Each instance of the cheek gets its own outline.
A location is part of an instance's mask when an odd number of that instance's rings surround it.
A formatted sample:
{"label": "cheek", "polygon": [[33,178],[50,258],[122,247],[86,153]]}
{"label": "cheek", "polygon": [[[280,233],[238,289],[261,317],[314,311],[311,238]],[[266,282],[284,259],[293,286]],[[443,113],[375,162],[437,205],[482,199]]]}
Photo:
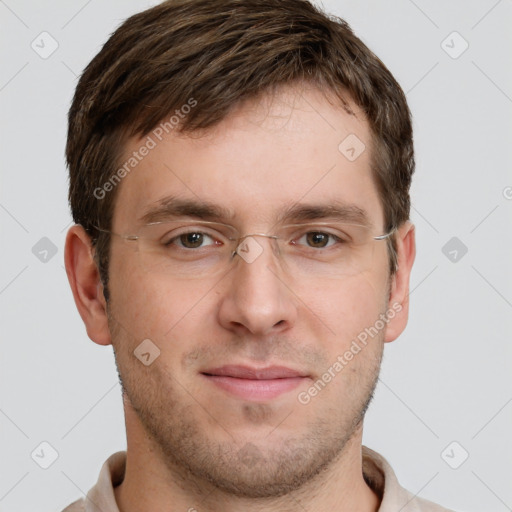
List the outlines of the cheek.
{"label": "cheek", "polygon": [[[158,345],[164,346],[171,339],[189,338],[187,334],[187,329],[197,329],[204,325],[208,317],[214,318],[214,314],[204,309],[211,307],[211,297],[208,301],[208,295],[212,295],[211,285],[207,287],[189,281],[173,279],[161,274],[153,274],[145,272],[137,265],[135,258],[130,259],[128,254],[124,254],[116,259],[112,258],[109,285],[112,301],[112,312],[114,316],[134,340],[150,338]],[[177,338],[176,333],[181,333]]]}
{"label": "cheek", "polygon": [[386,310],[387,300],[387,275],[371,272],[355,277],[328,283],[308,290],[304,289],[299,295],[305,304],[302,317],[303,323],[310,335],[314,335],[318,347],[322,347],[327,360],[334,362],[338,356],[348,351],[354,342],[361,339],[373,347],[369,349],[365,346],[363,357],[357,357],[355,364],[350,364],[350,371],[355,369],[368,358],[374,359],[374,350],[378,351],[383,334],[381,330],[376,334],[373,328],[381,313]]}
{"label": "cheek", "polygon": [[377,313],[386,305],[388,280],[384,272],[369,271],[359,275],[335,280],[303,289],[301,295],[307,304],[315,304],[317,309],[327,316],[341,322],[345,322],[350,319],[349,324],[368,318]]}

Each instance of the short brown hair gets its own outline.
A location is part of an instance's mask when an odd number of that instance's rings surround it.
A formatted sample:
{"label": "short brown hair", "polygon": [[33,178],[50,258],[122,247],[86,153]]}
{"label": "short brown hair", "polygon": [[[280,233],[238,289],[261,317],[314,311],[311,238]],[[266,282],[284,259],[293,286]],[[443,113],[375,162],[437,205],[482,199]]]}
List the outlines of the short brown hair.
{"label": "short brown hair", "polygon": [[[146,135],[165,118],[194,98],[198,105],[183,118],[176,129],[181,132],[190,132],[211,127],[223,120],[238,103],[292,82],[306,81],[326,92],[333,92],[349,112],[347,96],[364,111],[372,133],[372,171],[383,207],[387,229],[397,227],[409,218],[410,204],[409,191],[414,165],[411,118],[404,93],[384,64],[357,38],[344,20],[324,13],[306,0],[169,0],[128,19],[118,28],[86,68],[79,81],[70,110],[66,154],[70,175],[69,198],[74,221],[83,226],[93,240],[95,254],[107,299],[109,237],[95,228],[111,229],[117,186],[104,198],[98,199],[95,191],[110,179],[118,168],[121,152],[129,137]],[[396,271],[395,239],[390,240],[390,272]]]}

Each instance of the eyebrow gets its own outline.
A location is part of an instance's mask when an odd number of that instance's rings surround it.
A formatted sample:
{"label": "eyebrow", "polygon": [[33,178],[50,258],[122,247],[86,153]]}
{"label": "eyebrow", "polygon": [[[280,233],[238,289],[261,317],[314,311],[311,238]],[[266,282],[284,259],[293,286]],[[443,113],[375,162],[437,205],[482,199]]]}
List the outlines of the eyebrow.
{"label": "eyebrow", "polygon": [[299,222],[328,219],[341,221],[358,224],[367,227],[371,227],[372,223],[367,212],[362,208],[356,205],[338,201],[331,204],[296,204],[284,210],[279,217],[278,223],[289,222]]}
{"label": "eyebrow", "polygon": [[173,196],[167,196],[148,209],[139,220],[145,224],[154,223],[173,219],[173,218],[186,216],[204,220],[215,220],[232,219],[236,216],[233,211],[219,205],[205,201],[198,201],[180,198]]}
{"label": "eyebrow", "polygon": [[[182,217],[189,217],[197,219],[222,222],[235,219],[235,212],[220,205],[206,201],[199,201],[171,196],[167,196],[152,206],[140,217],[139,221],[145,224],[155,223]],[[368,213],[362,208],[356,205],[338,201],[328,204],[294,204],[285,208],[279,215],[276,224],[300,222],[329,219],[353,223],[368,227],[372,225]]]}

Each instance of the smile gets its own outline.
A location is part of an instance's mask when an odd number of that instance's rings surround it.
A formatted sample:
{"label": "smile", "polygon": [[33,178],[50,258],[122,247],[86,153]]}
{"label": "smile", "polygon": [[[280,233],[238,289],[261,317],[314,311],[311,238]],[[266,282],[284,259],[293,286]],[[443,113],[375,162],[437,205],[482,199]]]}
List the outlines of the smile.
{"label": "smile", "polygon": [[309,379],[309,376],[295,370],[288,368],[275,366],[266,368],[258,369],[245,366],[235,366],[234,365],[211,369],[201,373],[209,382],[228,393],[235,396],[246,400],[261,401],[270,400],[296,388],[302,383]]}

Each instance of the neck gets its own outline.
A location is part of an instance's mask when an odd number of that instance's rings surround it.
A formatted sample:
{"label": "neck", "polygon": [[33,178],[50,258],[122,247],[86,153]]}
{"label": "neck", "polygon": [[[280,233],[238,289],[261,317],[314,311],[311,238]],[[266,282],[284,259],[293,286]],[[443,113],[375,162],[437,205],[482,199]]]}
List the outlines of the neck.
{"label": "neck", "polygon": [[241,510],[249,512],[274,511],[287,512],[302,509],[314,512],[333,510],[340,512],[377,512],[379,507],[379,499],[366,483],[363,477],[361,445],[362,441],[362,426],[348,442],[339,457],[321,473],[297,490],[282,496],[270,498],[246,498],[233,495],[218,489],[210,483],[187,472],[184,468],[171,466],[168,461],[164,461],[163,455],[144,430],[133,411],[126,411],[127,435],[128,440],[126,470],[123,482],[114,489],[116,499],[120,512],[133,512],[143,510],[150,512],[159,510],[199,512],[237,512]]}

